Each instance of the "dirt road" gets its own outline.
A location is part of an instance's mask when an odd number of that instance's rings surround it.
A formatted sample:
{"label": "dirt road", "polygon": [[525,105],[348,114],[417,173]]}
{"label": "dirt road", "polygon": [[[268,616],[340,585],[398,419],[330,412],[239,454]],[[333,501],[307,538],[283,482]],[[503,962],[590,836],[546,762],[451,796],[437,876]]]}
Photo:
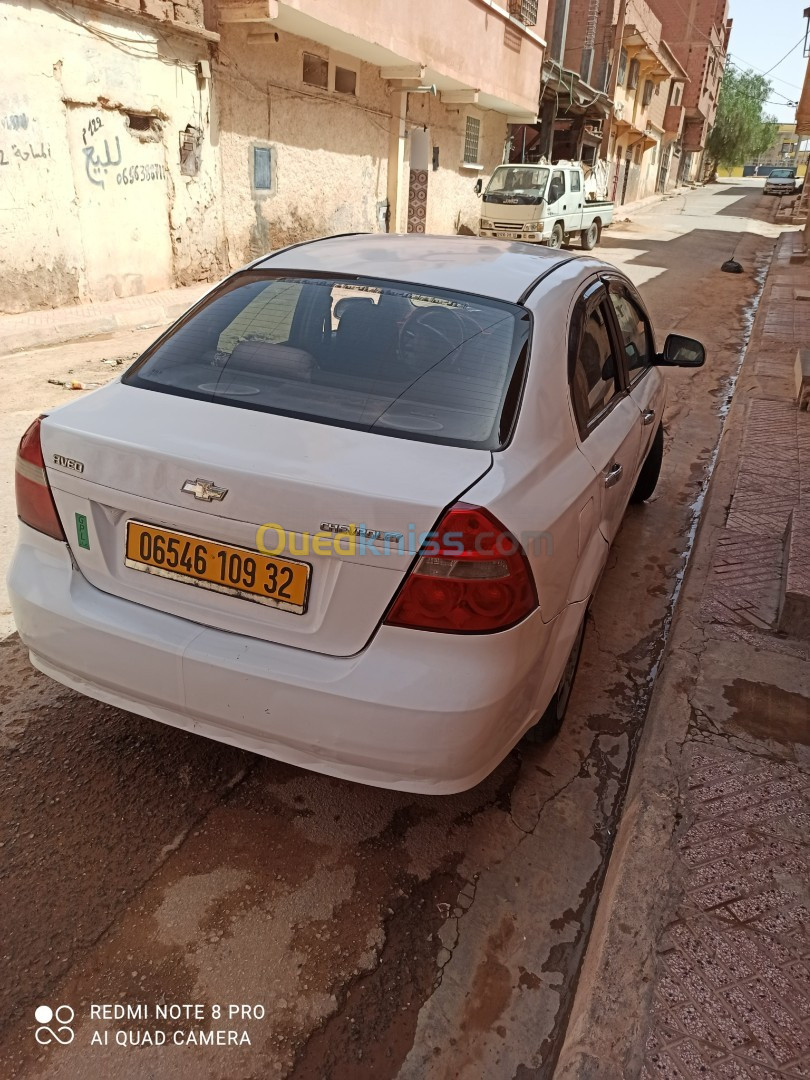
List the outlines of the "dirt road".
{"label": "dirt road", "polygon": [[[4,913],[4,978],[0,984],[0,1073],[5,1076],[63,1078],[293,1078],[437,1080],[551,1076],[651,687],[761,276],[777,232],[759,187],[720,185],[669,199],[605,234],[602,253],[640,283],[661,336],[675,328],[704,340],[710,360],[703,372],[671,372],[664,471],[654,500],[629,510],[596,601],[565,729],[551,746],[520,745],[491,777],[471,792],[441,799],[398,794],[354,786],[229,749],[81,698],[32,671],[16,637],[1,644],[0,797],[3,821],[0,908]],[[33,1010],[43,1004],[75,1010],[70,1045],[37,1045]],[[69,393],[39,381],[11,406],[15,425]],[[127,338],[72,348],[121,356],[141,344]],[[234,1031],[230,1045],[198,1045],[195,1031]],[[162,1018],[158,1006],[200,1005],[202,1017]],[[734,246],[744,275],[720,273]],[[130,1007],[130,1017],[114,1018],[114,1005]],[[8,475],[9,445],[0,446]]]}

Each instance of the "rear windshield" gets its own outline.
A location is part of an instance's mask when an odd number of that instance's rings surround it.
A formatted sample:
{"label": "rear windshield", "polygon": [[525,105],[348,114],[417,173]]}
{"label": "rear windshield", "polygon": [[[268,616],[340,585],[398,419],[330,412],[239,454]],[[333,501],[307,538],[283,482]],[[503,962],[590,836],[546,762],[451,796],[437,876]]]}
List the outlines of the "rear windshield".
{"label": "rear windshield", "polygon": [[228,281],[146,353],[124,376],[123,382],[143,388],[388,435],[493,450],[507,442],[516,417],[528,351],[530,315],[521,307],[478,297],[358,278],[274,275],[247,270]]}

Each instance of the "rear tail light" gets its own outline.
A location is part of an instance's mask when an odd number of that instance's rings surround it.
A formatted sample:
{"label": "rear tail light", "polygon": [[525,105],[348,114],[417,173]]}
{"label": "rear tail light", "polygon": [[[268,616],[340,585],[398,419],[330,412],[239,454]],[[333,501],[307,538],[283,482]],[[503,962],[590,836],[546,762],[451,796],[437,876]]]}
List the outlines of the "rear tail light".
{"label": "rear tail light", "polygon": [[436,529],[423,546],[413,568],[406,578],[385,620],[386,624],[416,629],[456,633],[482,633],[505,629],[519,622],[538,605],[536,588],[524,551],[515,537],[488,511],[465,503],[458,503],[447,511]]}
{"label": "rear tail light", "polygon": [[42,417],[38,417],[26,431],[19,444],[15,468],[15,487],[17,514],[25,524],[58,540],[66,541],[46,475],[40,440],[40,428]]}

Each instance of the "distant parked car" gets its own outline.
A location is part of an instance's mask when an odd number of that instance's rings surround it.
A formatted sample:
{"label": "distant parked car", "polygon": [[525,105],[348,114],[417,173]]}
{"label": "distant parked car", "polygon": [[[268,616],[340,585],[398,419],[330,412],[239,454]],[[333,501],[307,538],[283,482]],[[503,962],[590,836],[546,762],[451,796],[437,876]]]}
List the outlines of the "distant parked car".
{"label": "distant parked car", "polygon": [[764,190],[764,194],[784,195],[788,195],[796,193],[798,184],[795,169],[789,168],[777,168],[772,170],[765,183]]}
{"label": "distant parked car", "polygon": [[492,771],[530,727],[549,737],[561,726],[583,640],[586,613],[628,503],[652,496],[662,463],[665,390],[661,366],[701,366],[705,350],[693,340],[671,334],[659,353],[646,307],[625,275],[603,262],[550,249],[463,237],[355,235],[319,240],[278,251],[225,279],[150,347],[120,379],[35,421],[20,441],[15,473],[20,535],[8,578],[16,624],[35,666],[59,682],[116,707],[315,771],[404,791],[443,794],[469,789]]}

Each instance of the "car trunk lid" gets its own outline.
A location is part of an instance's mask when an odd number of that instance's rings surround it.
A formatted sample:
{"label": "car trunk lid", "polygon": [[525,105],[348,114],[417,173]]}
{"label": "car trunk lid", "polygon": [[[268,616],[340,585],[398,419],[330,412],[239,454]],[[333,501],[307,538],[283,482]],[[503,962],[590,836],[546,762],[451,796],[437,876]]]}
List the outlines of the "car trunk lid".
{"label": "car trunk lid", "polygon": [[[377,627],[413,559],[415,550],[444,510],[491,466],[491,452],[403,439],[150,391],[115,383],[67,406],[42,421],[42,446],[48,476],[73,555],[83,575],[99,589],[211,627],[333,655],[351,655],[363,648]],[[257,537],[274,557],[309,566],[308,594],[303,613],[205,587],[193,588],[188,579],[142,572],[126,561],[127,523],[138,522],[172,533],[257,552]]]}

